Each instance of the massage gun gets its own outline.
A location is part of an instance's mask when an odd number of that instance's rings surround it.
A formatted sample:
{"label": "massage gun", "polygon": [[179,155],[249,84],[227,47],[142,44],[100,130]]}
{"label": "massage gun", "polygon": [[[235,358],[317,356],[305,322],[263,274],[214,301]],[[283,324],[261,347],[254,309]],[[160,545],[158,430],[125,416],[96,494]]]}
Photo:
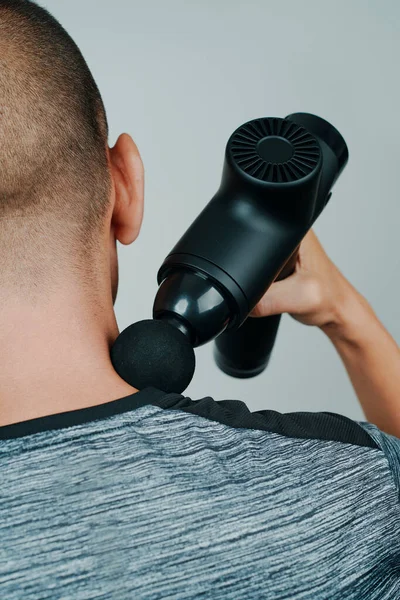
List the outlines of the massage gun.
{"label": "massage gun", "polygon": [[260,118],[245,123],[233,133],[227,144],[221,185],[218,191],[164,260],[157,277],[159,288],[153,305],[153,319],[133,324],[120,334],[111,351],[111,358],[115,369],[123,379],[136,388],[155,387],[167,392],[182,393],[192,380],[195,367],[195,348],[214,340],[214,357],[219,369],[232,376],[243,378],[258,375],[267,367],[275,341],[281,316],[254,318],[249,315],[273,282],[289,276],[294,270],[300,243],[326,205],[331,196],[331,189],[348,161],[348,149],[342,136],[330,123],[312,114],[296,113],[284,118]]}

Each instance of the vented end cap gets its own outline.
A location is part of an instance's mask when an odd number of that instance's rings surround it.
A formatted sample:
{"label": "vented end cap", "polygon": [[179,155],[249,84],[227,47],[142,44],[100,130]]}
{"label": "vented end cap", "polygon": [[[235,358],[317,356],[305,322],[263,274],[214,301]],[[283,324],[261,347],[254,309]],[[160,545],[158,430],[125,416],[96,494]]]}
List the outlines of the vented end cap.
{"label": "vented end cap", "polygon": [[288,183],[297,181],[306,177],[316,169],[321,159],[321,150],[316,138],[303,127],[287,119],[277,118],[261,118],[247,122],[236,130],[232,135],[228,143],[227,152],[233,162],[246,174],[260,181],[271,183]]}

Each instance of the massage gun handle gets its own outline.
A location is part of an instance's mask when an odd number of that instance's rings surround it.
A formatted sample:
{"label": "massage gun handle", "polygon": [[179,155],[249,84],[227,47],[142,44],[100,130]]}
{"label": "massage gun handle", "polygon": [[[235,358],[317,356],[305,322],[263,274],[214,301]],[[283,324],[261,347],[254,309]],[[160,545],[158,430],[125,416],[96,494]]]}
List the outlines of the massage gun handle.
{"label": "massage gun handle", "polygon": [[[225,331],[215,339],[214,348],[214,358],[217,365],[224,373],[237,378],[250,378],[262,373],[268,365],[277,334],[282,314],[266,317],[248,317],[238,329]],[[294,272],[299,251],[298,247],[274,281],[278,281],[286,278]]]}

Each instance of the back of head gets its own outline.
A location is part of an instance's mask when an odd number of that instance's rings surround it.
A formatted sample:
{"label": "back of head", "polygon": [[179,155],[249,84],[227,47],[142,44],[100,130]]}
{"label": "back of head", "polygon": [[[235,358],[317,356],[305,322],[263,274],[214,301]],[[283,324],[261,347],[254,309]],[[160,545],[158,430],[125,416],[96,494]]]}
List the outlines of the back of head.
{"label": "back of head", "polygon": [[0,287],[13,287],[22,283],[26,292],[41,283],[50,283],[62,266],[85,269],[96,251],[99,241],[99,234],[109,207],[111,182],[107,162],[107,122],[101,96],[88,67],[77,46],[58,22],[44,9],[29,0],[0,0],[0,250],[2,262]]}

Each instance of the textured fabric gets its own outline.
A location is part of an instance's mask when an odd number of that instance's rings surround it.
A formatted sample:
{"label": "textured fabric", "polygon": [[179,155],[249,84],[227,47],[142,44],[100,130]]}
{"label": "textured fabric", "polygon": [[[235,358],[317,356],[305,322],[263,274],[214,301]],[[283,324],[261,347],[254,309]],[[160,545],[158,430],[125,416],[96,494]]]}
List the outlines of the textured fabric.
{"label": "textured fabric", "polygon": [[52,428],[31,435],[6,437],[13,429],[0,427],[0,528],[0,598],[5,600],[178,599],[204,598],[234,600],[264,599],[269,600],[400,600],[400,515],[398,482],[400,441],[384,434],[369,424],[360,424],[380,447],[370,447],[353,443],[285,435],[271,431],[232,426],[179,409],[146,404],[146,392],[141,391],[134,409],[118,412],[116,400],[114,413],[101,419],[102,412],[76,411],[76,423]]}
{"label": "textured fabric", "polygon": [[392,475],[394,483],[399,493],[399,502],[400,500],[400,439],[391,435],[382,432],[376,425],[366,422],[360,422],[359,424],[364,428],[375,441],[381,449],[385,452]]}

